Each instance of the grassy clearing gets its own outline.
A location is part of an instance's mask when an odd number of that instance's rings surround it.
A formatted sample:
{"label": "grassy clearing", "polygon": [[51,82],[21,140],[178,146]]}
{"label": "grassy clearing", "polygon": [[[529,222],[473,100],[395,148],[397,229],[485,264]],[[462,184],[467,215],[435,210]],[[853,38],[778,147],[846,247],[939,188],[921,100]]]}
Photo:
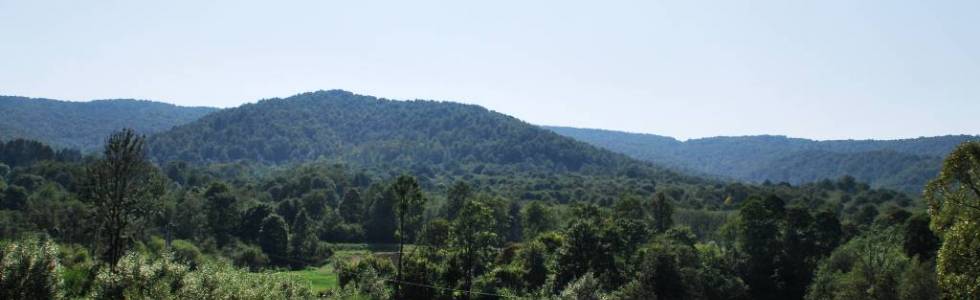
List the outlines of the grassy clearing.
{"label": "grassy clearing", "polygon": [[389,245],[350,244],[349,244],[337,244],[335,250],[334,255],[330,258],[329,262],[319,267],[311,267],[304,270],[288,271],[287,274],[294,276],[310,283],[312,289],[316,292],[322,292],[331,290],[339,287],[338,277],[337,273],[334,269],[333,263],[337,261],[343,261],[356,260],[369,255],[373,253],[390,249]]}

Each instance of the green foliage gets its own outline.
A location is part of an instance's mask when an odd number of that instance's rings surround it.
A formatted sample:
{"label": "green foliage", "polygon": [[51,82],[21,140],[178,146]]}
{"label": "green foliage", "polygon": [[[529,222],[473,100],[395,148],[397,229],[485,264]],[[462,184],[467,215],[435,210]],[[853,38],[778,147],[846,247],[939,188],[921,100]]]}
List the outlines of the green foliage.
{"label": "green foliage", "polygon": [[465,202],[460,210],[456,219],[453,224],[453,230],[451,234],[452,246],[458,253],[458,257],[461,261],[460,270],[464,280],[463,289],[467,291],[471,289],[473,279],[484,272],[492,256],[493,246],[499,246],[500,237],[494,230],[497,221],[494,217],[493,209],[488,205],[486,197],[480,197]]}
{"label": "green foliage", "polygon": [[421,229],[422,213],[425,207],[426,198],[422,195],[422,191],[415,178],[407,175],[402,175],[397,178],[391,187],[395,197],[396,202],[395,206],[395,215],[398,225],[396,235],[399,239],[399,243],[412,242],[416,240],[416,233]]}
{"label": "green foliage", "polygon": [[292,257],[294,267],[302,267],[299,263],[307,264],[315,262],[320,262],[329,256],[329,250],[321,247],[312,221],[308,218],[305,210],[302,208],[295,218],[291,232],[290,242],[292,253]]}
{"label": "green foliage", "polygon": [[335,267],[338,272],[338,283],[343,288],[354,287],[361,293],[371,296],[372,299],[389,299],[393,293],[385,284],[385,278],[394,272],[394,267],[389,260],[372,256],[359,260],[344,262],[336,262]]}
{"label": "green foliage", "polygon": [[50,240],[34,240],[7,244],[0,248],[0,299],[59,299],[62,295],[62,288],[63,282],[60,276],[61,268],[57,258],[58,247]]}
{"label": "green foliage", "polygon": [[653,226],[655,231],[660,233],[664,232],[673,225],[673,213],[674,211],[673,206],[667,198],[665,194],[661,192],[662,193],[657,193],[651,205],[651,213],[653,217],[654,224]]}
{"label": "green foliage", "polygon": [[246,267],[251,271],[257,271],[262,269],[269,265],[270,261],[269,257],[258,246],[250,245],[240,245],[232,254],[232,258],[235,265],[241,267]]}
{"label": "green foliage", "polygon": [[321,156],[336,157],[365,166],[413,168],[412,172],[424,177],[439,170],[462,170],[463,166],[474,163],[551,170],[580,170],[593,166],[605,166],[625,162],[623,157],[599,150],[518,120],[477,106],[433,101],[392,101],[335,90],[301,94],[284,99],[271,99],[216,112],[189,124],[156,136],[152,142],[154,155],[160,160],[229,161],[244,159],[274,163],[315,159]]}
{"label": "green foliage", "polygon": [[378,188],[374,193],[367,219],[365,224],[366,228],[367,241],[372,242],[395,242],[395,233],[398,227],[395,216],[396,197],[393,190],[387,186],[383,188]]}
{"label": "green foliage", "polygon": [[197,268],[204,263],[204,256],[198,248],[198,247],[188,241],[180,240],[175,240],[171,242],[171,249],[174,261],[186,265],[193,270]]}
{"label": "green foliage", "polygon": [[980,293],[980,271],[980,253],[976,250],[980,248],[980,225],[974,220],[964,220],[957,223],[945,231],[943,244],[939,252],[937,260],[938,265],[936,269],[940,285],[946,298],[976,298]]}
{"label": "green foliage", "polygon": [[850,175],[877,187],[888,187],[911,193],[919,193],[930,178],[938,172],[939,161],[960,143],[980,139],[976,136],[946,136],[887,141],[867,140],[816,141],[778,136],[717,137],[688,140],[683,142],[668,137],[602,130],[559,127],[545,127],[560,134],[640,159],[679,169],[755,182],[767,181],[786,182],[797,184]]}
{"label": "green foliage", "polygon": [[942,238],[943,242],[937,257],[937,276],[945,298],[980,298],[980,264],[980,254],[975,250],[980,248],[980,226],[977,222],[980,217],[980,141],[961,144],[944,160],[942,170],[937,178],[930,182],[925,194],[928,203],[932,229]]}
{"label": "green foliage", "polygon": [[[560,292],[560,299],[577,300],[600,300],[604,298],[604,296],[601,292],[599,280],[590,272],[587,272],[579,277]],[[645,298],[649,300],[654,298]]]}
{"label": "green foliage", "polygon": [[767,199],[753,198],[743,204],[740,210],[740,223],[738,237],[739,247],[745,254],[747,259],[745,263],[746,267],[745,274],[746,283],[751,287],[752,296],[757,299],[770,298],[775,298],[777,294],[776,283],[772,279],[776,271],[777,266],[774,260],[779,254],[780,245],[779,234],[780,223],[783,217],[784,208],[781,199],[769,196]]}
{"label": "green foliage", "polygon": [[683,245],[669,241],[661,241],[644,250],[641,254],[642,258],[638,267],[637,275],[633,281],[627,284],[615,294],[618,298],[625,299],[695,299],[700,298],[701,291],[700,286],[697,282],[697,270],[699,266],[697,254],[691,246]]}
{"label": "green foliage", "polygon": [[206,203],[205,207],[208,214],[208,225],[219,247],[223,246],[230,243],[239,223],[241,222],[239,213],[240,207],[240,202],[236,196],[230,193],[229,189],[224,183],[212,183],[204,194]]}
{"label": "green foliage", "polygon": [[463,181],[458,181],[451,187],[447,193],[446,213],[447,219],[454,220],[466,202],[472,195],[471,187]]}
{"label": "green foliage", "polygon": [[[874,230],[852,240],[843,246],[834,251],[832,255],[822,262],[808,291],[806,299],[899,299],[899,288],[903,278],[903,274],[909,265],[909,258],[903,254],[899,242],[894,236],[894,232]],[[913,287],[905,287],[911,289],[917,289]]]}
{"label": "green foliage", "polygon": [[49,146],[35,140],[15,139],[6,142],[2,142],[4,137],[0,136],[0,166],[0,178],[5,177],[9,174],[12,168],[29,166],[38,162],[45,161],[58,161],[67,162],[80,160],[81,155],[78,151],[66,149],[58,150],[53,149]]}
{"label": "green foliage", "polygon": [[920,260],[911,260],[903,274],[899,286],[899,299],[904,299],[911,300],[915,299],[926,300],[933,300],[940,299],[941,292],[939,288],[935,270],[935,265],[934,261],[928,260],[924,261]]}
{"label": "green foliage", "polygon": [[111,135],[106,141],[102,158],[92,163],[88,168],[87,180],[84,186],[84,197],[94,209],[96,219],[104,239],[104,256],[111,269],[125,252],[129,243],[126,239],[137,223],[157,213],[159,204],[157,200],[164,191],[164,185],[158,169],[147,160],[144,148],[144,138],[131,129],[125,129]]}
{"label": "green foliage", "polygon": [[903,249],[906,255],[910,257],[917,257],[921,260],[926,260],[934,257],[935,253],[939,246],[939,239],[929,228],[929,215],[924,213],[920,213],[909,218],[904,224],[904,232]]}
{"label": "green foliage", "polygon": [[[84,298],[98,295],[161,298],[229,297],[233,295],[264,295],[258,298],[308,297],[304,280],[340,247],[336,242],[405,242],[401,244],[359,246],[359,252],[331,258],[340,287],[323,295],[345,297],[450,299],[468,296],[477,299],[492,299],[491,294],[525,298],[580,297],[702,299],[800,299],[806,291],[814,297],[934,297],[939,286],[930,257],[928,220],[907,194],[873,188],[850,177],[801,185],[729,183],[671,176],[643,164],[595,163],[573,171],[560,164],[540,165],[552,157],[532,155],[518,163],[492,160],[483,164],[469,158],[433,163],[408,151],[393,157],[341,166],[326,159],[277,165],[245,160],[209,165],[171,161],[155,177],[164,192],[140,218],[132,218],[122,243],[134,255],[125,259],[126,271],[97,267],[106,260],[84,258],[87,249],[72,245],[60,255],[62,296]],[[50,159],[43,147],[30,147],[25,157],[46,157],[15,168],[3,180],[12,184],[1,194],[26,199],[0,210],[0,239],[44,232],[62,243],[81,243],[99,253],[105,248],[96,219],[101,207],[82,204],[93,181],[85,166],[95,164],[96,156],[83,161]],[[861,246],[875,228],[885,228],[895,236],[882,251],[886,263],[864,263],[856,253],[871,253]],[[285,267],[295,268],[280,279],[230,268],[231,262],[254,273]],[[968,235],[949,247],[970,260],[971,239]],[[945,217],[962,219],[961,211],[947,211]],[[272,287],[257,281],[286,279]],[[317,127],[303,132],[315,135],[326,129]],[[375,136],[363,146],[390,138]],[[440,129],[412,141],[445,133]],[[225,128],[238,126],[237,120],[226,120]],[[168,252],[163,238],[173,241]],[[375,156],[374,150],[355,155]],[[397,167],[379,169],[386,162]],[[270,293],[250,290],[263,287]]]}
{"label": "green foliage", "polygon": [[350,189],[344,196],[338,208],[339,214],[343,217],[345,222],[352,223],[358,223],[362,221],[364,213],[364,204],[358,189]]}
{"label": "green foliage", "polygon": [[526,238],[533,238],[540,234],[557,228],[557,222],[554,215],[550,209],[539,201],[532,201],[524,206],[522,216],[523,220],[522,222],[524,230],[523,236]]}
{"label": "green foliage", "polygon": [[4,116],[0,121],[0,140],[7,140],[21,138],[36,140],[61,147],[80,149],[86,151],[98,151],[104,138],[120,128],[133,128],[140,132],[155,133],[168,130],[177,125],[186,124],[218,109],[213,108],[195,107],[181,107],[170,104],[141,100],[102,100],[86,102],[75,102],[7,96],[0,96],[0,115]]}
{"label": "green foliage", "polygon": [[289,233],[287,225],[284,219],[278,215],[272,214],[267,217],[263,220],[259,236],[259,243],[263,251],[270,257],[272,262],[276,264],[282,265],[286,263],[288,259]]}
{"label": "green foliage", "polygon": [[306,284],[282,274],[260,273],[251,273],[231,268],[226,265],[214,263],[207,263],[192,271],[187,267],[166,257],[161,259],[148,257],[134,253],[130,253],[121,259],[115,271],[102,270],[96,278],[92,298],[99,299],[275,299],[312,299],[313,295]]}

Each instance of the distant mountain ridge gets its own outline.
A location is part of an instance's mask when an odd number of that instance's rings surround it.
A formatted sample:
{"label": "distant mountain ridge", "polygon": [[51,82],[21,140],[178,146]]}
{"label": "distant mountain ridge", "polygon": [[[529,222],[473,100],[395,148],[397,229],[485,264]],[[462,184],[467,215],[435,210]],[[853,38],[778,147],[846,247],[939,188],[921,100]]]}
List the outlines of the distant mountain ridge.
{"label": "distant mountain ridge", "polygon": [[171,129],[175,126],[190,122],[218,109],[207,107],[183,107],[165,103],[143,100],[122,99],[81,102],[64,101],[48,99],[11,96],[0,96],[0,140],[8,140],[20,138],[40,141],[58,147],[72,148],[84,151],[96,151],[100,146],[107,135],[122,128],[132,128],[144,134],[151,134]]}
{"label": "distant mountain ridge", "polygon": [[192,122],[152,136],[149,141],[151,154],[161,163],[178,160],[192,162],[230,162],[242,160],[271,164],[281,164],[324,159],[349,163],[360,167],[387,170],[406,170],[421,176],[433,176],[439,174],[503,174],[529,172],[548,173],[553,172],[616,173],[632,168],[638,168],[667,177],[680,176],[637,160],[569,138],[479,106],[427,100],[391,100],[355,94],[340,89],[299,94],[285,98],[273,98],[219,111]]}
{"label": "distant mountain ridge", "polygon": [[603,130],[545,126],[552,131],[636,158],[683,170],[753,182],[771,181],[778,182],[801,183],[850,175],[873,186],[893,188],[912,193],[920,193],[923,185],[937,174],[943,157],[957,145],[965,141],[980,140],[980,136],[955,135],[896,140],[843,140],[821,141],[770,135],[755,136],[702,138],[683,141],[664,136]]}

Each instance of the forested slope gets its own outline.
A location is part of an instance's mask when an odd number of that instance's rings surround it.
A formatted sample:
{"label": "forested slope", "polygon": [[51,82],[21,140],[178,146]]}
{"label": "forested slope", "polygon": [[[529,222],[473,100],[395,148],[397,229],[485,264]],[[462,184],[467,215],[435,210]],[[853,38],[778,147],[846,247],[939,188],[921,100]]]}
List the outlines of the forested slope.
{"label": "forested slope", "polygon": [[269,99],[214,113],[199,120],[150,137],[151,153],[158,161],[225,162],[245,160],[275,165],[322,159],[345,162],[368,168],[409,170],[420,175],[517,172],[570,172],[615,174],[638,168],[668,176],[675,175],[621,155],[568,138],[526,123],[515,118],[474,105],[421,100],[398,101],[359,95],[344,91],[333,90],[301,94],[283,99]]}
{"label": "forested slope", "polygon": [[980,137],[964,135],[931,137],[897,140],[846,140],[818,141],[780,136],[715,137],[689,140],[683,142],[670,137],[603,130],[560,127],[547,127],[555,132],[636,158],[679,169],[754,182],[772,181],[798,184],[828,178],[837,178],[848,174],[873,186],[891,188],[917,194],[928,180],[936,175],[939,169],[941,158],[962,142],[980,139]]}
{"label": "forested slope", "polygon": [[0,140],[11,140],[19,138],[30,139],[47,143],[57,147],[73,148],[85,151],[97,150],[101,145],[104,138],[114,131],[124,128],[133,128],[144,134],[149,134],[171,129],[172,127],[192,121],[216,110],[215,108],[199,107],[182,107],[170,104],[141,100],[101,100],[86,102],[76,102],[8,96],[0,96]]}

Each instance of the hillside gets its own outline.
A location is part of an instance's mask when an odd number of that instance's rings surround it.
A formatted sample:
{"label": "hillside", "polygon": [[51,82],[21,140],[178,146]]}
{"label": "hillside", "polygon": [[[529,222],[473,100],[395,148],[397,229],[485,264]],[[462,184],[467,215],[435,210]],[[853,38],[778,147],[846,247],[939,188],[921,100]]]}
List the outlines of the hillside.
{"label": "hillside", "polygon": [[361,168],[408,171],[426,177],[448,174],[505,174],[511,172],[530,172],[541,173],[566,172],[615,174],[638,168],[658,174],[659,178],[679,176],[645,163],[562,136],[503,114],[473,105],[422,100],[398,101],[359,95],[344,91],[334,90],[301,94],[283,99],[269,99],[214,113],[193,122],[151,137],[149,142],[152,155],[160,162],[179,160],[191,162],[229,162],[243,160],[277,165],[322,159],[347,163]]}
{"label": "hillside", "polygon": [[771,181],[797,184],[807,182],[850,175],[873,186],[892,188],[917,194],[923,185],[939,171],[941,158],[957,145],[965,141],[980,139],[976,136],[947,136],[897,140],[848,140],[818,141],[780,136],[717,137],[687,140],[683,142],[670,137],[603,130],[560,127],[546,127],[555,132],[636,158],[679,169],[700,173],[755,182]]}
{"label": "hillside", "polygon": [[35,140],[50,144],[57,147],[64,147],[90,151],[97,149],[107,135],[116,130],[126,127],[133,128],[142,133],[150,134],[170,129],[174,126],[190,122],[217,109],[202,107],[182,107],[164,103],[141,100],[101,100],[86,102],[74,102],[44,99],[8,96],[0,96],[0,140],[11,140],[19,138]]}

